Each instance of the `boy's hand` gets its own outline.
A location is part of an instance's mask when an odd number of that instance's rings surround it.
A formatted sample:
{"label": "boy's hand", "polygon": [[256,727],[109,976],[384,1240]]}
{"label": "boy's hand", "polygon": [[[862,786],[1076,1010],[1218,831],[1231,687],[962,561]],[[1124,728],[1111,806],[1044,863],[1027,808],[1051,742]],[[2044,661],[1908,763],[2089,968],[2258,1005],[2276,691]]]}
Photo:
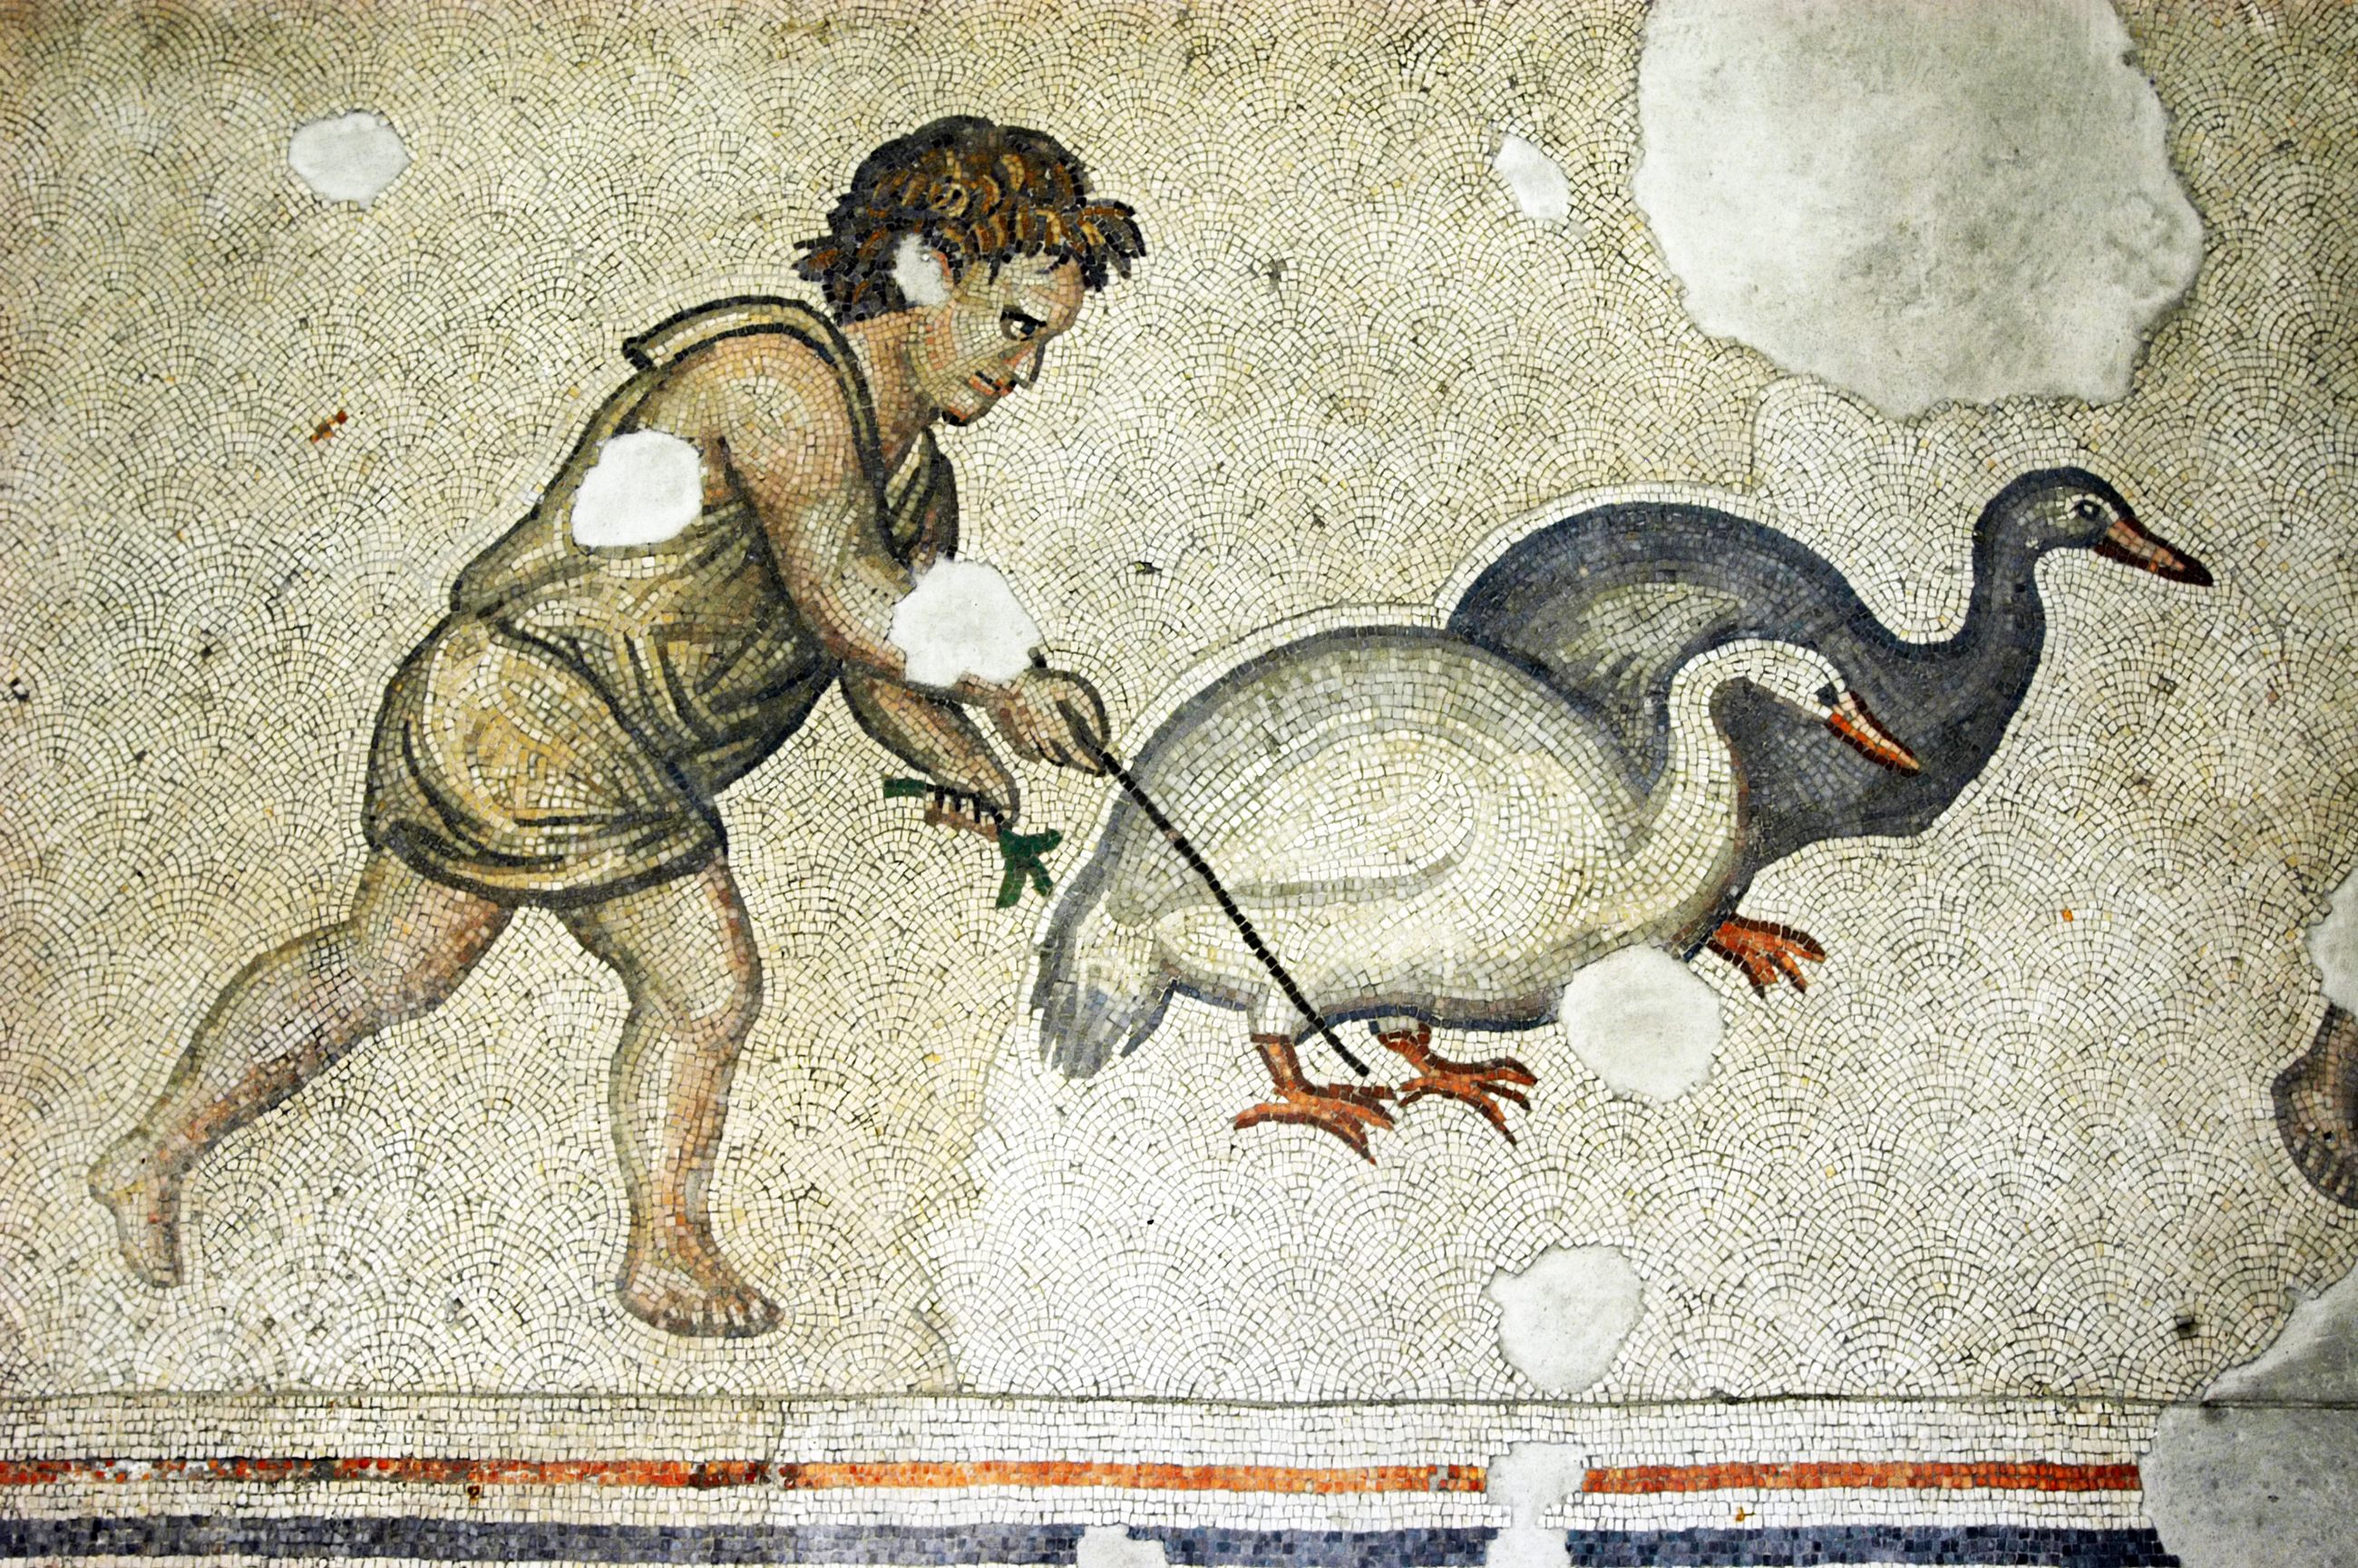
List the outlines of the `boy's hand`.
{"label": "boy's hand", "polygon": [[1076,675],[1036,665],[1003,687],[989,709],[1001,732],[1021,755],[1091,773],[1103,773],[1108,722],[1101,698],[1087,682]]}

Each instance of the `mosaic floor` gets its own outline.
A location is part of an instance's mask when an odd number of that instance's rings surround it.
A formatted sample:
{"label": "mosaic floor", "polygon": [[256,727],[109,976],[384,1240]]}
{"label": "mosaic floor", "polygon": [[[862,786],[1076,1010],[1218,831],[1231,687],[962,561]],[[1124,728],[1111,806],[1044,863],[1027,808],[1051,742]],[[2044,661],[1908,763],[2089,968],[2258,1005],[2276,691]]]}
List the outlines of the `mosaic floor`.
{"label": "mosaic floor", "polygon": [[461,6],[68,5],[0,14],[0,1558],[38,1561],[1264,1564],[1300,1568],[1768,1563],[2346,1564],[2358,1480],[2358,38],[2346,5],[1857,3]]}

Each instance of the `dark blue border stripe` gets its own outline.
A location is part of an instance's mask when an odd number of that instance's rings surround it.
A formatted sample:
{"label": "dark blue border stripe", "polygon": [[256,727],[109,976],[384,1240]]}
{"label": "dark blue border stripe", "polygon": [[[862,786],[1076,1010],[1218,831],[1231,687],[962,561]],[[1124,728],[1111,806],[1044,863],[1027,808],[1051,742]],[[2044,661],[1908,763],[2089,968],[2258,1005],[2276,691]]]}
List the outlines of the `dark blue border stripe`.
{"label": "dark blue border stripe", "polygon": [[245,1519],[197,1515],[0,1520],[0,1559],[231,1554],[341,1559],[406,1558],[470,1563],[789,1563],[916,1565],[992,1563],[1074,1564],[1083,1526],[987,1524],[948,1527],[842,1524],[673,1527],[407,1517],[283,1517]]}
{"label": "dark blue border stripe", "polygon": [[[0,1520],[0,1558],[68,1560],[98,1556],[234,1555],[361,1560],[396,1557],[461,1563],[527,1563],[872,1564],[880,1568],[952,1568],[958,1564],[1009,1563],[1071,1568],[1084,1527],[1076,1524],[925,1526],[861,1524],[650,1526],[392,1516],[237,1518],[200,1515],[147,1516]],[[1792,1563],[2018,1564],[2044,1568],[2180,1568],[2151,1529],[2072,1529],[2018,1525],[1940,1526],[1860,1525],[1788,1528],[1568,1532],[1565,1544],[1571,1568],[1777,1568]],[[1173,1568],[1478,1568],[1496,1532],[1488,1528],[1277,1531],[1132,1526],[1132,1538],[1160,1541]]]}
{"label": "dark blue border stripe", "polygon": [[1128,1530],[1133,1540],[1160,1541],[1171,1568],[1480,1568],[1496,1530],[1486,1527],[1417,1529],[1385,1530],[1256,1530],[1214,1527],[1179,1528],[1132,1525]]}
{"label": "dark blue border stripe", "polygon": [[2044,1568],[2181,1568],[2153,1530],[2062,1528],[2023,1525],[1915,1526],[1873,1525],[1742,1529],[1702,1529],[1630,1531],[1573,1530],[1567,1538],[1567,1556],[1574,1568],[1744,1568],[1755,1565],[1875,1563],[1936,1564],[2026,1564]]}

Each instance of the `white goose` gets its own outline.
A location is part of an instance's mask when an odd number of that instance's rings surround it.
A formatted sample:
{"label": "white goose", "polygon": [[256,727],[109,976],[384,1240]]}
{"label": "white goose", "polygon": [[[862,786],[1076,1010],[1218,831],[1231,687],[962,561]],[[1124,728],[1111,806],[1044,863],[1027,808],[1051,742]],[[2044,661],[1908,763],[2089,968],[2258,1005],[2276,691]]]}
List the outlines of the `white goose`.
{"label": "white goose", "polygon": [[[1473,1106],[1507,1132],[1500,1097],[1522,1104],[1534,1077],[1517,1062],[1455,1063],[1429,1052],[1430,1025],[1522,1029],[1547,1022],[1572,973],[1620,947],[1671,940],[1713,911],[1736,864],[1745,791],[1713,707],[1720,689],[1742,680],[1821,719],[1833,733],[1884,765],[1913,772],[1917,761],[1866,713],[1826,658],[1794,644],[1743,640],[1700,654],[1679,672],[1669,697],[1669,765],[1641,792],[1606,725],[1507,660],[1443,632],[1374,627],[1325,633],[1278,648],[1229,673],[1184,706],[1137,755],[1131,772],[1206,861],[1321,1015],[1372,1019],[1379,1039],[1417,1070],[1399,1098],[1444,1094]],[[1124,800],[1051,920],[1034,994],[1046,1053],[1069,1076],[1087,1076],[1152,1034],[1174,989],[1247,1011],[1276,1093],[1237,1121],[1288,1120],[1323,1128],[1368,1156],[1368,1130],[1389,1124],[1389,1089],[1310,1083],[1294,1048],[1309,1023],[1249,948],[1210,890],[1138,808]]]}

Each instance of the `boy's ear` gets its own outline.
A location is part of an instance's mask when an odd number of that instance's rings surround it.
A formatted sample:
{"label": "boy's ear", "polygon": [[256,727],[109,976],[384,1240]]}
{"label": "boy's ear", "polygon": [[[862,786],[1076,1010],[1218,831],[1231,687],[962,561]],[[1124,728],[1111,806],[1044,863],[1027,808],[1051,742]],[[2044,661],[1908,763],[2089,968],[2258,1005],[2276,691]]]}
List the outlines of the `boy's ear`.
{"label": "boy's ear", "polygon": [[932,307],[946,303],[951,297],[953,276],[948,261],[936,250],[926,244],[919,235],[911,233],[900,240],[894,254],[893,281],[903,297],[914,307]]}

